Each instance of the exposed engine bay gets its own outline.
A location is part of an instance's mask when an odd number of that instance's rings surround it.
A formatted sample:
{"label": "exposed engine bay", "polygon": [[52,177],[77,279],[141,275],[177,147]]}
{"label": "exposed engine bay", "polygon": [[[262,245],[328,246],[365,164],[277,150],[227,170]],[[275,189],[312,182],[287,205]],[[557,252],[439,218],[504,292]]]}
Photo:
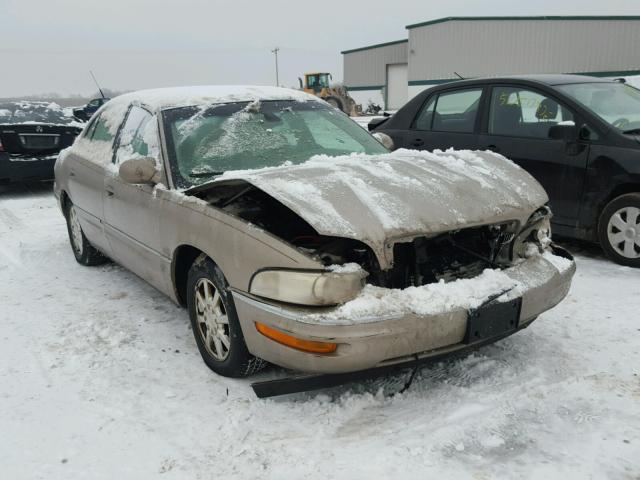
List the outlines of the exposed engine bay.
{"label": "exposed engine bay", "polygon": [[223,185],[194,194],[216,207],[245,220],[289,243],[310,256],[319,259],[325,266],[355,262],[368,272],[367,283],[388,288],[405,288],[411,286],[419,286],[443,280],[447,282],[462,278],[473,278],[487,268],[505,268],[513,263],[515,241],[520,225],[516,221],[451,231],[431,236],[414,238],[409,241],[395,243],[393,247],[393,264],[391,269],[382,270],[374,253],[365,243],[352,239],[319,235],[312,226],[286,206],[266,193],[249,183]]}

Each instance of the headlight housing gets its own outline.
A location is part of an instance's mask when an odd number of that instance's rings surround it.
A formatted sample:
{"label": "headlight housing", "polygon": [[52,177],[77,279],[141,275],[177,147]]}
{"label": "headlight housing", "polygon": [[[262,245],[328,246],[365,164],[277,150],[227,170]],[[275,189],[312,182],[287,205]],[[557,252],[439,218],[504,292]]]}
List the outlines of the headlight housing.
{"label": "headlight housing", "polygon": [[537,210],[529,219],[525,226],[518,235],[514,243],[514,249],[515,257],[525,258],[531,255],[532,247],[537,253],[541,253],[549,247],[552,243],[551,230],[551,223],[552,213],[548,206],[544,206]]}
{"label": "headlight housing", "polygon": [[315,306],[324,306],[340,304],[352,299],[362,290],[367,273],[361,269],[343,272],[337,271],[309,271],[278,269],[269,269],[257,272],[252,278],[249,289],[250,293],[259,296],[288,303]]}

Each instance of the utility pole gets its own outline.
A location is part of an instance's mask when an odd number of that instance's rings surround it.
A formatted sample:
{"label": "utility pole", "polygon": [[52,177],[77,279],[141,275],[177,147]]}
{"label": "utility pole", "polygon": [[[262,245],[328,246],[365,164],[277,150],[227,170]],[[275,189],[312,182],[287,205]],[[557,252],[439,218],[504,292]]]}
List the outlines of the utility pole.
{"label": "utility pole", "polygon": [[279,86],[279,82],[278,63],[278,57],[279,47],[275,47],[271,52],[274,53],[275,57],[275,61],[276,81],[276,86]]}

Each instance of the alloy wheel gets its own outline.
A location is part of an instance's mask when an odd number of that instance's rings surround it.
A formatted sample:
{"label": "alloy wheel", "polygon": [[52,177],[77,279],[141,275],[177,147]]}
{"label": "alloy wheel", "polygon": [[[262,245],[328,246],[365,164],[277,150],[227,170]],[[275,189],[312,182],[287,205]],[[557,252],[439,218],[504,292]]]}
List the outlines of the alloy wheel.
{"label": "alloy wheel", "polygon": [[214,358],[219,361],[225,360],[229,355],[231,342],[228,317],[219,292],[215,286],[209,279],[202,278],[197,281],[195,288],[195,301],[198,332],[208,353]]}

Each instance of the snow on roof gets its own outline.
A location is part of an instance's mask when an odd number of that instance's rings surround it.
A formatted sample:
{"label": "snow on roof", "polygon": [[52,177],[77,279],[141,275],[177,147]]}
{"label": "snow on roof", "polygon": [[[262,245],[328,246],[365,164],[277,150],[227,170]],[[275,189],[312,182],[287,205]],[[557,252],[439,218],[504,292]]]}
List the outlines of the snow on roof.
{"label": "snow on roof", "polygon": [[137,91],[119,96],[110,101],[109,105],[124,103],[128,104],[133,101],[137,101],[155,110],[182,106],[264,100],[285,100],[306,101],[313,100],[318,101],[317,97],[298,90],[276,87],[262,86],[217,85],[213,86],[198,86],[163,88]]}
{"label": "snow on roof", "polygon": [[115,134],[131,102],[137,102],[146,106],[154,111],[183,106],[206,105],[260,100],[264,101],[275,100],[291,100],[303,102],[310,101],[320,101],[317,97],[298,90],[277,87],[263,86],[218,85],[198,86],[176,87],[142,90],[121,95],[109,101],[101,108],[107,125],[112,134]]}

